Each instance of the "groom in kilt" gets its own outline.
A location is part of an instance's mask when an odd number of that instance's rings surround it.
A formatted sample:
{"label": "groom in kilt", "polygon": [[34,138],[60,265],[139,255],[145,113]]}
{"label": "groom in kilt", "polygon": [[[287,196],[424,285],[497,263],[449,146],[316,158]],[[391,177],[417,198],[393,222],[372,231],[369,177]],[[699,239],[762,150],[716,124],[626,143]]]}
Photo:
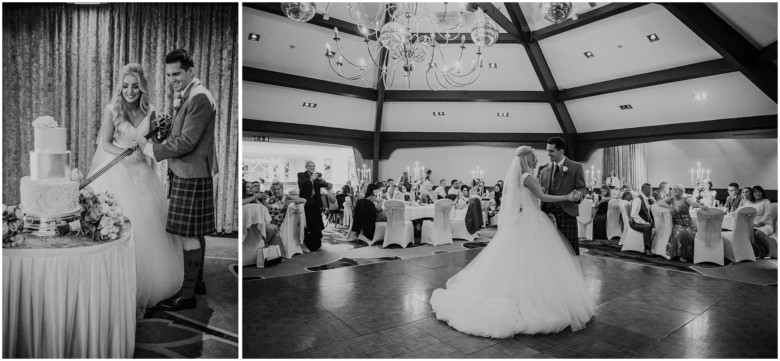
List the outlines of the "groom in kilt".
{"label": "groom in kilt", "polygon": [[[205,284],[203,280],[203,268],[205,249],[205,236],[216,232],[213,181],[213,176],[218,172],[215,153],[214,138],[216,111],[216,105],[211,94],[194,75],[194,63],[188,52],[182,48],[167,54],[165,69],[166,77],[177,93],[173,103],[174,113],[172,121],[166,125],[161,125],[161,132],[146,146],[158,161],[168,160],[168,170],[169,184],[168,190],[169,204],[166,231],[178,239],[183,248],[184,276],[181,290],[172,296],[158,303],[157,307],[172,311],[197,307],[195,294],[205,294]],[[159,124],[152,124],[155,129]]]}

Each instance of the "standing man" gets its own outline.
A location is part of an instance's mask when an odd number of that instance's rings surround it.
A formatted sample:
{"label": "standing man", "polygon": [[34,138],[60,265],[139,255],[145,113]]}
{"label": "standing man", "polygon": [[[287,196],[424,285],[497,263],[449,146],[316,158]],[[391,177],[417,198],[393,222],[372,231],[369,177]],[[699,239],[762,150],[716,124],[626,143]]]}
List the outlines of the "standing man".
{"label": "standing man", "polygon": [[321,188],[326,187],[328,183],[322,179],[322,174],[315,171],[316,167],[314,161],[308,160],[305,165],[306,171],[297,174],[300,197],[306,200],[304,207],[306,222],[304,237],[304,243],[310,251],[317,251],[321,246],[322,232],[324,226],[321,214],[322,205],[321,204]]}
{"label": "standing man", "polygon": [[657,191],[652,192],[652,198],[656,201],[660,201],[670,197],[669,191],[669,187],[667,182],[660,182],[659,186]]}
{"label": "standing man", "polygon": [[630,211],[629,226],[633,229],[643,234],[644,246],[644,254],[650,256],[654,254],[651,252],[652,244],[652,231],[654,227],[654,220],[650,211],[650,205],[655,202],[650,198],[652,189],[652,187],[648,182],[642,185],[640,195],[632,200]]}
{"label": "standing man", "polygon": [[[172,311],[197,307],[195,294],[205,294],[206,290],[203,278],[203,269],[205,249],[205,236],[216,232],[215,221],[213,178],[218,172],[214,142],[214,132],[216,113],[216,104],[211,94],[195,76],[194,63],[188,52],[182,48],[168,54],[165,59],[165,69],[166,77],[177,93],[173,106],[174,112],[169,135],[165,137],[166,129],[148,143],[144,151],[154,156],[157,161],[168,160],[169,194],[169,204],[166,231],[178,239],[183,248],[184,276],[181,290],[172,296],[158,303],[157,308]],[[156,129],[158,123],[151,126]]]}
{"label": "standing man", "polygon": [[572,161],[565,157],[566,143],[561,137],[550,137],[547,142],[547,149],[551,162],[540,169],[539,174],[539,181],[544,190],[545,194],[554,195],[567,195],[576,191],[572,201],[549,203],[542,203],[541,210],[554,220],[557,227],[567,239],[576,255],[579,255],[577,217],[579,213],[579,203],[587,192],[583,169],[580,163]]}

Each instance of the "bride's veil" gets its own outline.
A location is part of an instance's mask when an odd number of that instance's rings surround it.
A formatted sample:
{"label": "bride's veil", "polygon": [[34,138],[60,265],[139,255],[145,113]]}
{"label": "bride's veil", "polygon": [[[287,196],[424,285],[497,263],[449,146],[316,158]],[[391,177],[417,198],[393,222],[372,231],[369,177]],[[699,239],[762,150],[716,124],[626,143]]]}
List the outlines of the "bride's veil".
{"label": "bride's veil", "polygon": [[499,229],[503,225],[508,225],[514,222],[516,217],[520,215],[520,210],[522,203],[520,197],[521,184],[520,183],[522,175],[522,168],[519,157],[515,155],[504,177],[504,186],[500,210],[498,216],[498,225]]}

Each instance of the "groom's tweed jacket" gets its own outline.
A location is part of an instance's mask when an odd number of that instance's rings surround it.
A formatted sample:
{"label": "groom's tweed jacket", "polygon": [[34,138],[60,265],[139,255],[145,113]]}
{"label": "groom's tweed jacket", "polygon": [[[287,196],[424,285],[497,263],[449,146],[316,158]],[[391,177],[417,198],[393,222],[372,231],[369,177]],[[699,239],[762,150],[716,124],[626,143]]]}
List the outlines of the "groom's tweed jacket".
{"label": "groom's tweed jacket", "polygon": [[[576,190],[584,196],[587,192],[582,165],[567,158],[566,157],[562,165],[567,170],[559,169],[554,179],[555,183],[551,189],[548,189],[552,168],[551,164],[546,165],[541,168],[539,172],[539,180],[540,184],[544,189],[544,194],[555,195],[567,195],[573,191]],[[543,203],[542,210],[548,213],[551,208],[557,208],[558,205],[563,209],[565,213],[576,218],[579,214],[579,202],[567,202],[549,203]]]}
{"label": "groom's tweed jacket", "polygon": [[[169,169],[176,175],[182,178],[209,178],[218,173],[214,142],[214,134],[216,114],[216,105],[210,92],[196,78],[191,86],[182,95],[182,102],[181,107],[174,115],[170,133],[166,140],[159,144],[153,144],[153,151],[157,161],[168,160]],[[157,142],[154,136],[153,141]]]}

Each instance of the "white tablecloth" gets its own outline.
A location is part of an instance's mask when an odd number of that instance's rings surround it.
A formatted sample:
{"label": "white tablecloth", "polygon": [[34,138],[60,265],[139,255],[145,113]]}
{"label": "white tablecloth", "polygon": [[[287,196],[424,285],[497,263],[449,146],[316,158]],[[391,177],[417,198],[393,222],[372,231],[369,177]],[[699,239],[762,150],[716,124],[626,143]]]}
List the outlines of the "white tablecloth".
{"label": "white tablecloth", "polygon": [[[734,230],[735,224],[735,218],[733,215],[725,214],[723,220],[722,227],[720,228],[724,229],[729,230]],[[690,211],[690,215],[692,219],[694,224],[698,226],[698,220],[696,214],[697,209],[691,209]]]}
{"label": "white tablecloth", "polygon": [[[407,221],[410,221],[423,218],[433,218],[435,206],[433,205],[425,205],[423,206],[407,206],[405,209],[405,215],[404,219]],[[467,208],[465,207],[460,209],[453,207],[451,217],[453,219],[465,219]]]}
{"label": "white tablecloth", "polygon": [[[51,243],[63,245],[62,238],[72,238],[76,247],[58,248],[3,249],[3,358],[132,358],[135,344],[136,288],[136,267],[133,235],[131,227],[118,240],[102,243],[87,242],[88,237],[72,235],[57,238]],[[44,239],[26,235],[33,247],[39,247]]]}

